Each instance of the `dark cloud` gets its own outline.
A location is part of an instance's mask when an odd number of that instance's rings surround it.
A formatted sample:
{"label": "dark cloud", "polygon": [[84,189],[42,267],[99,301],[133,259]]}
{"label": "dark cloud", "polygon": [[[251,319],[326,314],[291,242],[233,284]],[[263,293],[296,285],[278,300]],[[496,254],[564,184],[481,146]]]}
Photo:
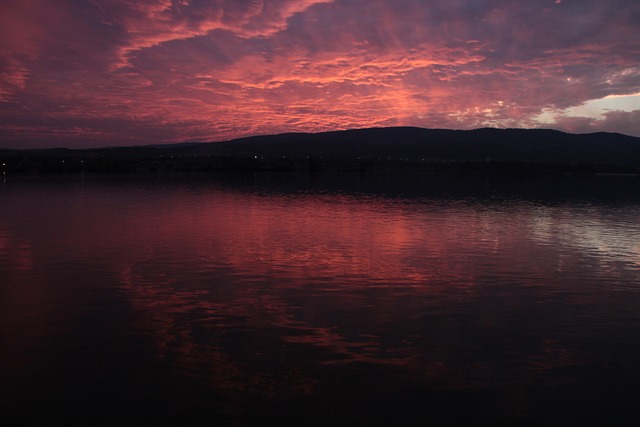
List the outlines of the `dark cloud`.
{"label": "dark cloud", "polygon": [[84,1],[8,0],[0,4],[0,145],[35,145],[39,135],[44,144],[70,145],[174,142],[185,140],[217,140],[257,133],[330,130],[357,127],[408,124],[429,127],[555,127],[567,130],[602,129],[640,135],[636,111],[610,111],[594,117],[570,117],[565,110],[599,98],[640,93],[640,4],[636,1],[547,1],[457,0],[447,1],[388,0],[88,0]]}
{"label": "dark cloud", "polygon": [[602,132],[617,132],[631,135],[638,134],[638,129],[640,129],[640,110],[635,110],[630,112],[622,111],[612,111],[605,113],[602,118],[580,117],[570,117],[565,116],[556,118],[554,125],[560,128],[573,132],[579,133]]}

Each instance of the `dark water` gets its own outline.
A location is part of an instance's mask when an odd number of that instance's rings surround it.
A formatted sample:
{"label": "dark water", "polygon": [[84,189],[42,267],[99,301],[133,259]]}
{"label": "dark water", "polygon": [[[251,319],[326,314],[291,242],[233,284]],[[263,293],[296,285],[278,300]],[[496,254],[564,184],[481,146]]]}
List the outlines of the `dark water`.
{"label": "dark water", "polygon": [[557,178],[547,181],[494,177],[342,175],[318,176],[277,174],[228,177],[87,178],[9,179],[0,186],[0,406],[3,416],[28,422],[38,418],[81,417],[118,425],[152,419],[204,425],[450,425],[639,425],[637,401],[640,396],[640,180],[629,178]]}

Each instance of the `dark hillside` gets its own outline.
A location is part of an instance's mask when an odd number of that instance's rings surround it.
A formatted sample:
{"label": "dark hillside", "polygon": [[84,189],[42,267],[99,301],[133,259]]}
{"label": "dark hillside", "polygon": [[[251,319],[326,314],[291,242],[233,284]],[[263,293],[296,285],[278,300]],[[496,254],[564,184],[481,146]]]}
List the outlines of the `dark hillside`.
{"label": "dark hillside", "polygon": [[298,133],[251,137],[222,142],[140,146],[95,149],[1,150],[0,155],[6,170],[52,172],[87,170],[104,171],[223,170],[274,170],[331,168],[345,170],[416,168],[447,168],[509,170],[576,171],[640,173],[640,138],[613,133],[571,134],[553,130],[496,129],[486,128],[467,131],[408,127],[394,127],[327,132],[314,134]]}

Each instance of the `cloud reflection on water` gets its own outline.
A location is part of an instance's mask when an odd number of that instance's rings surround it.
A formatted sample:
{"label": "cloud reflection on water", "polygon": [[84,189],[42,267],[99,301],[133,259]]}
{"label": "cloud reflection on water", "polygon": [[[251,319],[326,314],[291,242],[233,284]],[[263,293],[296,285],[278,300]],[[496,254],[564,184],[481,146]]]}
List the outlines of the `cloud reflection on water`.
{"label": "cloud reflection on water", "polygon": [[[410,387],[416,384],[438,390],[492,391],[508,399],[517,414],[530,404],[526,388],[580,383],[584,373],[610,362],[613,356],[593,350],[591,341],[613,347],[625,345],[637,324],[638,294],[632,285],[638,282],[638,224],[634,206],[579,203],[551,204],[519,199],[486,201],[470,198],[406,198],[375,195],[240,191],[224,187],[176,183],[172,185],[91,185],[27,189],[2,194],[17,210],[1,212],[0,257],[11,284],[2,291],[14,305],[35,307],[37,312],[26,321],[27,334],[16,328],[8,337],[14,360],[34,360],[45,369],[52,360],[39,355],[44,350],[89,352],[69,337],[80,337],[118,360],[141,357],[144,365],[224,395],[241,409],[249,395],[270,399],[310,399],[328,394],[348,381]],[[20,325],[20,310],[4,311],[6,325]],[[43,304],[34,305],[35,293],[45,295]],[[32,337],[34,341],[20,347],[20,339]],[[95,337],[95,329],[109,338]],[[53,202],[42,195],[57,195]],[[14,362],[16,370],[28,369]]]}

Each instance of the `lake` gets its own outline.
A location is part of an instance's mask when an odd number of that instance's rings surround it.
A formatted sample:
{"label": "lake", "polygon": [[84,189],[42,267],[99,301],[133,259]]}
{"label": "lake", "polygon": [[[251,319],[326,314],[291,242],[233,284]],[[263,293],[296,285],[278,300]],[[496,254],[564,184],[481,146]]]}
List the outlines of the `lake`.
{"label": "lake", "polygon": [[77,418],[121,425],[149,419],[175,420],[176,425],[433,425],[637,425],[640,382],[640,179],[623,177],[529,177],[440,174],[274,174],[208,175],[6,177],[0,188],[0,224],[1,408],[3,417],[25,421]]}

